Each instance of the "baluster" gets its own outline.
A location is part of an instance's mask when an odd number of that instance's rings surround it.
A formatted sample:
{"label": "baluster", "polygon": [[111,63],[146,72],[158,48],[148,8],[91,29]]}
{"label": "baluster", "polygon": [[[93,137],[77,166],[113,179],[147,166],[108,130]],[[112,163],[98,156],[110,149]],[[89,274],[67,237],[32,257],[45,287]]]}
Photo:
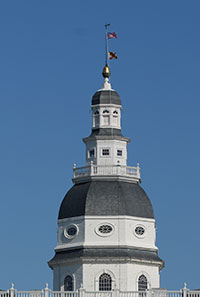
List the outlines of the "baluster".
{"label": "baluster", "polygon": [[14,297],[15,293],[14,284],[13,282],[11,285],[10,291],[9,289],[10,297]]}

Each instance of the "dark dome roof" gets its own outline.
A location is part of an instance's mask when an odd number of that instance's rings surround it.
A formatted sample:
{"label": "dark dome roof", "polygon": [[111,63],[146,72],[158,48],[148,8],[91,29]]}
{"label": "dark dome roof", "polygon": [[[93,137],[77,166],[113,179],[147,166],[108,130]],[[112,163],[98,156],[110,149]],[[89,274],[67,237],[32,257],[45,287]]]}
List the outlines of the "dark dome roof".
{"label": "dark dome roof", "polygon": [[87,215],[95,215],[99,216],[110,215],[123,215],[140,217],[149,218],[154,218],[154,214],[150,200],[144,191],[139,184],[131,183],[120,181],[92,181],[84,183],[76,184],[68,191],[61,204],[58,219],[62,219],[72,217]]}
{"label": "dark dome roof", "polygon": [[121,105],[121,102],[120,97],[116,91],[108,90],[100,90],[95,93],[92,98],[92,105],[105,104],[112,104]]}

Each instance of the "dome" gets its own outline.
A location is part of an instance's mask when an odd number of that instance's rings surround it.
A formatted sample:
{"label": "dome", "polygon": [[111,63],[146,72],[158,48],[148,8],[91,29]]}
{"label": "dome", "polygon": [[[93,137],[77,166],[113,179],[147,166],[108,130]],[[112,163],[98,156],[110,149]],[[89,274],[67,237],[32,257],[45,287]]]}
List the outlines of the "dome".
{"label": "dome", "polygon": [[105,104],[110,104],[121,105],[121,102],[119,94],[115,91],[111,90],[100,90],[95,93],[92,98],[92,105]]}
{"label": "dome", "polygon": [[151,218],[154,219],[154,215],[152,206],[150,200],[147,195],[144,191],[139,184],[126,182],[122,181],[91,181],[85,183],[75,184],[68,192],[64,198],[60,206],[59,215],[58,219],[62,219],[67,218],[87,215],[106,216],[108,215],[113,216],[123,215],[147,218]]}

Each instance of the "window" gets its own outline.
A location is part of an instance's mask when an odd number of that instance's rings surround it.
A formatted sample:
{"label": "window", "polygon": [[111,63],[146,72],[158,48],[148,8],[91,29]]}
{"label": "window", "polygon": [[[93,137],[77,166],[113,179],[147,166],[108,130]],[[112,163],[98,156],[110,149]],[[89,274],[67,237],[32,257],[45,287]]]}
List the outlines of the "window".
{"label": "window", "polygon": [[116,109],[113,113],[114,115],[118,115],[118,111],[117,113]]}
{"label": "window", "polygon": [[69,239],[73,239],[78,233],[78,227],[76,225],[72,224],[68,225],[64,230],[64,236]]}
{"label": "window", "polygon": [[94,157],[94,149],[93,149],[89,151],[89,157],[92,158]]}
{"label": "window", "polygon": [[105,110],[104,109],[103,114],[108,113],[109,113],[109,110]]}
{"label": "window", "polygon": [[99,278],[99,291],[111,291],[112,289],[112,279],[110,275],[106,273],[103,273]]}
{"label": "window", "polygon": [[101,225],[98,230],[100,233],[106,234],[112,232],[113,229],[111,225]]}
{"label": "window", "polygon": [[67,233],[68,235],[73,237],[74,236],[75,236],[77,232],[77,228],[74,226],[72,226],[68,228]]}
{"label": "window", "polygon": [[122,150],[117,150],[117,156],[122,156]]}
{"label": "window", "polygon": [[99,110],[95,111],[94,115],[95,113],[95,115],[99,115],[99,111],[97,111]]}
{"label": "window", "polygon": [[145,233],[145,229],[141,226],[137,226],[135,229],[135,233],[140,236],[141,236]]}
{"label": "window", "polygon": [[73,278],[71,275],[67,275],[65,278],[64,283],[64,291],[74,291],[74,287]]}
{"label": "window", "polygon": [[110,154],[110,153],[109,149],[102,149],[102,156],[109,156]]}
{"label": "window", "polygon": [[95,233],[99,236],[103,237],[107,237],[112,235],[114,231],[114,226],[109,223],[103,223],[105,224],[101,224],[97,225],[97,226],[94,231],[95,231]]}
{"label": "window", "polygon": [[146,291],[147,289],[147,279],[145,275],[143,273],[138,279],[138,291]]}

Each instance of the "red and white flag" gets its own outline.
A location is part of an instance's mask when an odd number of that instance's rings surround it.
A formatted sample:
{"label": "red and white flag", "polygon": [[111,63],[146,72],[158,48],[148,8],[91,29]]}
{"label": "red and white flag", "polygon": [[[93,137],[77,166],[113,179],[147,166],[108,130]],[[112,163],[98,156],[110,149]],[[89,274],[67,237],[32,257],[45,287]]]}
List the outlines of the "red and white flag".
{"label": "red and white flag", "polygon": [[116,32],[110,33],[112,32],[108,32],[107,35],[107,37],[108,39],[117,38],[117,36]]}

